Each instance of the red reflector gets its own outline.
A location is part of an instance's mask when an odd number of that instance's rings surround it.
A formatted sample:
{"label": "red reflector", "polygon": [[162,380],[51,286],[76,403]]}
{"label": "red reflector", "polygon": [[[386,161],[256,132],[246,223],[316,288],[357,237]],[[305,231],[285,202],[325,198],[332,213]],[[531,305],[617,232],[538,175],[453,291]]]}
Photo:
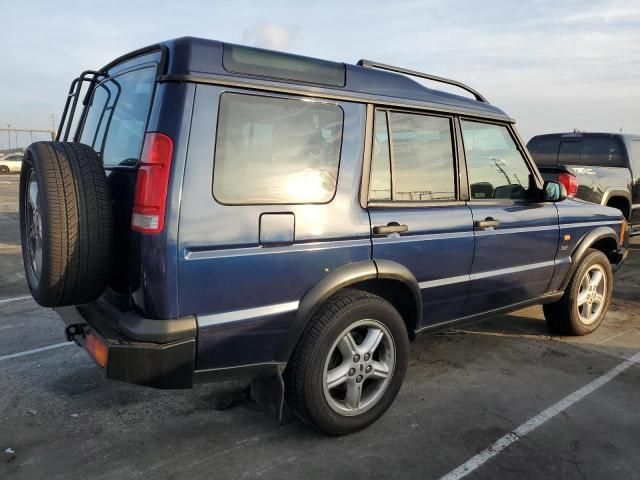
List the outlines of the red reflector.
{"label": "red reflector", "polygon": [[163,230],[173,145],[171,138],[161,133],[154,132],[146,134],[141,157],[141,164],[138,171],[134,199],[134,203],[131,224],[132,229],[144,233],[158,233]]}
{"label": "red reflector", "polygon": [[570,173],[563,172],[559,174],[558,179],[559,182],[564,185],[568,196],[575,196],[578,190],[578,181],[576,176]]}
{"label": "red reflector", "polygon": [[102,343],[91,331],[88,331],[86,335],[86,349],[90,354],[103,369],[107,363],[108,351],[107,346]]}

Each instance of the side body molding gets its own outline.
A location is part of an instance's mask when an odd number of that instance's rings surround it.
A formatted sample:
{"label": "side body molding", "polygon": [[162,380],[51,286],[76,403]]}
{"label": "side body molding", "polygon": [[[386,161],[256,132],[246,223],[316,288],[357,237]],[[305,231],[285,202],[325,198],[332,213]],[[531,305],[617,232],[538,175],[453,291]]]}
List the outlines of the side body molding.
{"label": "side body molding", "polygon": [[577,269],[580,262],[589,248],[590,248],[597,242],[604,239],[611,239],[617,247],[619,244],[619,237],[617,232],[612,228],[608,226],[601,226],[591,231],[583,237],[574,250],[571,255],[571,265],[560,287],[560,291],[566,289],[571,278]]}

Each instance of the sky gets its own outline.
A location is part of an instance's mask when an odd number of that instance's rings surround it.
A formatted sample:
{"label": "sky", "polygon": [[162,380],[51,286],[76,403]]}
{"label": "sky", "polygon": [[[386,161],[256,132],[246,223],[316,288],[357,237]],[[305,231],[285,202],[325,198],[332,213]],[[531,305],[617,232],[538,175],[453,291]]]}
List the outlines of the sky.
{"label": "sky", "polygon": [[[519,131],[525,140],[538,133],[579,130],[640,133],[640,0],[524,1],[503,0],[465,1],[322,1],[180,1],[0,0],[0,127],[27,128],[51,128],[51,113],[59,120],[70,81],[83,70],[99,68],[121,54],[166,39],[189,35],[257,46],[349,63],[365,58],[457,79],[479,90],[492,103],[516,119]],[[6,133],[0,131],[0,148],[7,147]],[[25,135],[18,142],[29,143]]]}

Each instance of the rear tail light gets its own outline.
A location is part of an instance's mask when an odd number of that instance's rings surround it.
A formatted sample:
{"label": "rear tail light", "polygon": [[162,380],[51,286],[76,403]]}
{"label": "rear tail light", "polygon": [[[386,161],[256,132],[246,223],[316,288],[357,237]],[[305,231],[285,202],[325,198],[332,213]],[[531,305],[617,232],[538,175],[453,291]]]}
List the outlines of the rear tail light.
{"label": "rear tail light", "polygon": [[103,369],[107,365],[108,350],[106,346],[89,330],[86,334],[86,349],[90,354]]}
{"label": "rear tail light", "polygon": [[578,181],[576,176],[570,173],[563,172],[558,175],[558,180],[563,186],[564,184],[568,196],[576,196],[578,189]]}
{"label": "rear tail light", "polygon": [[134,203],[131,224],[131,229],[144,233],[158,233],[163,230],[173,144],[171,138],[161,133],[146,133],[141,159],[141,164],[138,171],[134,199]]}

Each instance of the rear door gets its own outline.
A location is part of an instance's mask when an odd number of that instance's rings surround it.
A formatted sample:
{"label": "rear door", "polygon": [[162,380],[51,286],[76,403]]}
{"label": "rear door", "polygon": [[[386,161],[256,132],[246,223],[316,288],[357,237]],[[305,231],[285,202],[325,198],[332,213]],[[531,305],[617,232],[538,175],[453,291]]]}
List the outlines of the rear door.
{"label": "rear door", "polygon": [[475,240],[475,249],[469,293],[464,309],[467,316],[519,303],[536,297],[546,292],[555,267],[555,257],[559,239],[558,213],[554,204],[533,200],[535,187],[534,173],[508,126],[462,119],[461,124],[470,190],[470,205],[473,216]]}
{"label": "rear door", "polygon": [[378,262],[383,260],[396,262],[406,267],[415,277],[421,289],[423,304],[423,326],[437,324],[460,316],[467,292],[474,245],[471,210],[460,197],[460,186],[456,160],[457,146],[453,118],[448,116],[376,109],[373,130],[371,170],[369,186],[368,206],[371,219],[373,244],[373,259]]}

